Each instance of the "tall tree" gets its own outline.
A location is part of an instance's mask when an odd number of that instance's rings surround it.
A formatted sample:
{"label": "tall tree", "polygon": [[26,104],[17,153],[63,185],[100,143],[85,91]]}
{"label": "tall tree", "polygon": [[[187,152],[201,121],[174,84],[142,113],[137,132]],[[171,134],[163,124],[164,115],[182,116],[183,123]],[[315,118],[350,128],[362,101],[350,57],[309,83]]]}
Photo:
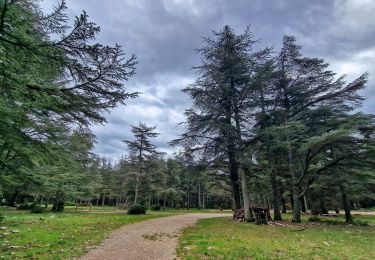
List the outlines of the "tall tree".
{"label": "tall tree", "polygon": [[349,124],[345,121],[339,120],[333,125],[329,124],[327,120],[345,116],[351,118],[350,113],[361,104],[362,98],[357,91],[363,89],[367,80],[367,73],[363,75],[351,83],[347,84],[342,76],[337,78],[335,73],[327,69],[328,64],[320,59],[303,57],[300,52],[301,47],[295,43],[295,37],[285,36],[283,46],[276,60],[276,69],[273,90],[276,95],[272,95],[274,108],[271,112],[272,124],[267,129],[276,143],[276,150],[283,153],[278,157],[285,163],[281,164],[285,170],[290,189],[293,195],[293,221],[300,222],[301,200],[312,182],[317,178],[318,174],[336,165],[327,159],[326,151],[334,143],[342,142],[352,134],[358,131],[360,125],[357,123]]}
{"label": "tall tree", "polygon": [[201,54],[202,65],[196,67],[199,77],[193,85],[182,90],[189,94],[193,101],[193,107],[185,112],[187,119],[187,125],[186,132],[175,142],[184,145],[187,151],[199,151],[212,160],[220,158],[226,160],[231,182],[235,209],[241,208],[240,195],[239,175],[241,174],[243,196],[245,203],[245,209],[248,217],[249,201],[245,174],[242,170],[243,136],[246,132],[246,120],[248,116],[250,98],[254,85],[252,75],[256,70],[259,60],[268,54],[268,50],[257,52],[252,52],[254,41],[248,28],[242,35],[236,35],[229,26],[225,26],[221,32],[214,32],[213,38],[204,38],[205,46],[197,51]]}
{"label": "tall tree", "polygon": [[156,127],[150,127],[143,123],[139,123],[139,126],[132,126],[131,132],[132,132],[136,140],[123,140],[128,146],[129,151],[131,160],[134,166],[132,174],[135,182],[134,187],[134,204],[137,204],[139,199],[139,195],[142,183],[147,180],[148,167],[152,162],[154,160],[158,158],[162,153],[158,152],[155,145],[151,143],[150,139],[158,136],[158,133],[154,131]]}

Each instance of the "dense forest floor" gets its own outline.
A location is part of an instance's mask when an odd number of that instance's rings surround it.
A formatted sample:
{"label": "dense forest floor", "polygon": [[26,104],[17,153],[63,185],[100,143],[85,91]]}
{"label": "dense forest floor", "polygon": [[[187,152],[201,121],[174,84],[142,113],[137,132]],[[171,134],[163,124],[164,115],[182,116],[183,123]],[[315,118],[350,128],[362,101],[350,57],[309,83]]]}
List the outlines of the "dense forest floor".
{"label": "dense forest floor", "polygon": [[[237,223],[228,218],[221,218],[200,220],[196,226],[185,229],[181,238],[178,250],[178,255],[183,259],[375,259],[375,216],[368,215],[354,216],[362,222],[367,222],[369,226],[351,225],[340,224],[344,222],[343,217],[324,217],[320,218],[324,223],[313,223],[307,221],[307,216],[304,217],[302,224],[293,225],[288,221],[277,222],[277,225],[258,225],[250,223]],[[283,215],[284,219],[291,219],[290,214]]]}

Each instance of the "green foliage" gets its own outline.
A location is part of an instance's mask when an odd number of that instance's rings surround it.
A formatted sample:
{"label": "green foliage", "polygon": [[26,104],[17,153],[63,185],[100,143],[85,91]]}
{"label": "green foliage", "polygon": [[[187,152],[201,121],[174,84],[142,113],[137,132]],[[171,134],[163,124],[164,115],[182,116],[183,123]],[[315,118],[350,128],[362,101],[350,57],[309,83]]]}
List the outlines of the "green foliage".
{"label": "green foliage", "polygon": [[51,212],[63,212],[64,210],[64,201],[60,200],[56,201],[55,201],[53,205],[51,210],[53,211]]}
{"label": "green foliage", "polygon": [[321,218],[318,216],[315,215],[308,218],[309,223],[310,222],[321,222]]}
{"label": "green foliage", "polygon": [[17,206],[17,210],[31,210],[35,205],[33,203],[29,203],[25,202],[26,203],[22,203],[18,205]]}
{"label": "green foliage", "polygon": [[364,226],[368,226],[369,222],[365,220],[363,220],[359,218],[354,218],[353,223],[355,225]]}
{"label": "green foliage", "polygon": [[[43,14],[38,1],[13,1],[5,0],[0,3],[1,22],[0,31],[1,36],[0,43],[0,174],[1,189],[9,204],[14,205],[18,196],[28,195],[51,198],[57,189],[65,189],[70,196],[93,196],[96,179],[87,177],[92,161],[91,150],[94,138],[88,127],[93,124],[105,122],[104,113],[129,98],[137,97],[137,93],[129,93],[123,83],[134,74],[136,61],[134,55],[127,59],[119,45],[105,46],[95,41],[100,29],[95,23],[90,22],[86,13],[77,16],[71,28],[67,14],[65,1],[61,1],[50,14]],[[85,174],[88,185],[81,185]],[[55,174],[51,178],[49,170]]]}
{"label": "green foliage", "polygon": [[138,204],[135,204],[131,206],[128,211],[127,214],[134,215],[146,214],[146,207],[142,205]]}
{"label": "green foliage", "polygon": [[39,205],[34,205],[30,212],[30,213],[34,213],[39,214],[44,213],[46,209],[44,209],[46,208]]}
{"label": "green foliage", "polygon": [[157,204],[158,205],[153,205],[151,206],[151,210],[156,211],[160,211],[161,207],[161,205]]}

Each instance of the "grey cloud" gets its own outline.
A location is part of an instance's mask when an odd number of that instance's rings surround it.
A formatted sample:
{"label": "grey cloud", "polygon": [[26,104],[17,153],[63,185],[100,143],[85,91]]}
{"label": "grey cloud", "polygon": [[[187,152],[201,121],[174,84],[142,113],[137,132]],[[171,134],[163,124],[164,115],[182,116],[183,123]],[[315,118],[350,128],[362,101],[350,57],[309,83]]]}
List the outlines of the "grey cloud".
{"label": "grey cloud", "polygon": [[[371,75],[375,75],[375,49],[373,44],[375,40],[375,2],[371,0],[296,0],[292,1],[286,0],[238,0],[234,1],[216,0],[115,0],[108,1],[89,0],[67,0],[70,15],[77,15],[84,9],[102,29],[99,40],[107,44],[120,43],[128,54],[136,54],[138,58],[137,74],[127,84],[131,90],[144,92],[139,98],[128,102],[128,106],[116,108],[108,117],[108,124],[104,126],[94,126],[93,131],[98,135],[98,144],[95,151],[113,157],[120,157],[126,147],[121,143],[122,139],[131,138],[129,124],[136,124],[140,121],[156,126],[161,134],[155,141],[164,151],[171,151],[167,145],[168,141],[178,136],[182,129],[175,126],[183,118],[182,114],[191,102],[179,91],[195,80],[194,72],[189,68],[199,64],[199,58],[193,50],[202,46],[202,37],[209,36],[211,30],[220,30],[226,23],[240,33],[246,26],[250,25],[255,38],[261,38],[258,47],[273,46],[278,50],[283,34],[294,34],[302,46],[304,55],[323,58],[330,62],[334,71],[349,74],[349,80],[359,76],[363,72],[368,71]],[[375,113],[375,83],[372,76],[363,94],[368,98],[364,105],[365,111]]]}

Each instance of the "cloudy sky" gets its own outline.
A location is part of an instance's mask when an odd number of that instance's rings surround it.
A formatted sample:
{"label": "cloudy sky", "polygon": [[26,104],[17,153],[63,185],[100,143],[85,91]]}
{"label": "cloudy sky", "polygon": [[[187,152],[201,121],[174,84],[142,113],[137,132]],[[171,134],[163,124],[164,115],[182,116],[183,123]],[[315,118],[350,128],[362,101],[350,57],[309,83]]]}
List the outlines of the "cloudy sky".
{"label": "cloudy sky", "polygon": [[[237,33],[241,33],[246,26],[251,26],[255,38],[259,38],[259,47],[272,46],[278,51],[283,35],[295,35],[298,41],[303,47],[303,55],[322,58],[330,62],[332,70],[340,74],[347,74],[349,80],[359,76],[367,70],[371,75],[367,89],[363,94],[368,98],[363,109],[367,112],[375,113],[375,0],[369,0],[232,0],[67,0],[68,11],[71,16],[79,15],[84,9],[93,21],[100,25],[102,30],[98,40],[102,43],[111,44],[120,43],[128,54],[135,54],[138,58],[137,74],[127,83],[128,89],[144,93],[138,98],[128,102],[126,107],[120,106],[107,115],[108,123],[102,126],[95,126],[91,128],[97,136],[98,143],[94,151],[103,156],[116,159],[126,152],[126,146],[120,141],[131,138],[129,125],[135,125],[141,122],[156,126],[161,135],[154,141],[162,151],[172,152],[167,143],[184,130],[176,125],[184,120],[183,113],[189,106],[189,99],[179,91],[194,81],[195,73],[189,68],[199,64],[199,58],[193,50],[202,46],[202,37],[210,36],[212,30],[218,31],[225,25],[230,25]],[[46,6],[57,1],[49,0],[42,4]]]}

